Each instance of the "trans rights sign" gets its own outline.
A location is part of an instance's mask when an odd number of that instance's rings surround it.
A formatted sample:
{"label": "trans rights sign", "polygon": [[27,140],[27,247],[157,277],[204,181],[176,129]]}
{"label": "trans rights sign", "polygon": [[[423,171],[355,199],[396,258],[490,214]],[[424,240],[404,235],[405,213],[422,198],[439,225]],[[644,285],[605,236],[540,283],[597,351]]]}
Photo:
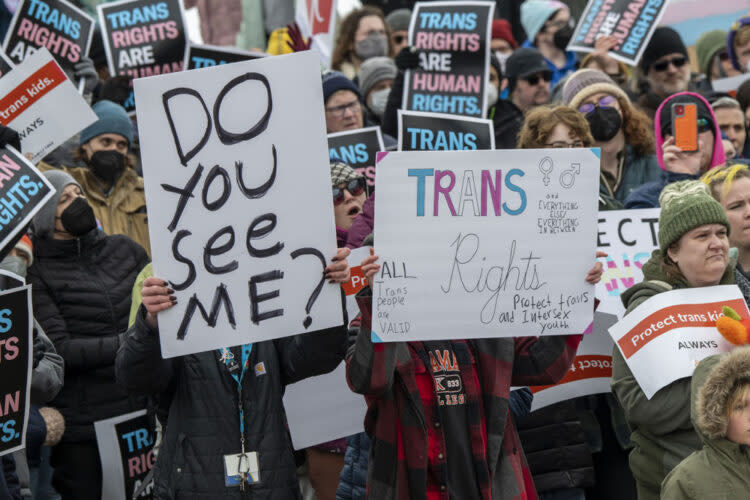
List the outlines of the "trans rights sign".
{"label": "trans rights sign", "polygon": [[472,150],[495,149],[494,127],[491,120],[450,115],[398,110],[398,149],[402,151],[425,151]]}
{"label": "trans rights sign", "polygon": [[367,184],[367,191],[368,195],[373,192],[375,184],[375,170],[376,154],[385,150],[381,131],[379,126],[328,134],[329,156],[333,159],[337,159],[347,164],[365,177]]}

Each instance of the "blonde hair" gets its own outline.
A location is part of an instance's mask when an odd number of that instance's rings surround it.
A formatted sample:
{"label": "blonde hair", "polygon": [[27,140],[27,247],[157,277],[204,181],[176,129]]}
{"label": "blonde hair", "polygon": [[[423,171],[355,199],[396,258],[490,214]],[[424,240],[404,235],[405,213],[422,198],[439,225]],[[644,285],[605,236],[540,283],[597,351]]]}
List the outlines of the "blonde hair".
{"label": "blonde hair", "polygon": [[744,178],[750,179],[750,169],[747,165],[741,164],[736,164],[732,165],[728,165],[710,170],[701,176],[701,181],[708,187],[712,196],[719,202],[726,196],[731,189],[734,181]]}
{"label": "blonde hair", "polygon": [[737,32],[735,36],[733,45],[735,49],[736,49],[750,42],[750,25],[745,25],[740,28]]}
{"label": "blonde hair", "polygon": [[731,417],[735,406],[744,404],[748,391],[750,391],[750,378],[741,378],[735,382],[727,398],[725,411],[727,417]]}

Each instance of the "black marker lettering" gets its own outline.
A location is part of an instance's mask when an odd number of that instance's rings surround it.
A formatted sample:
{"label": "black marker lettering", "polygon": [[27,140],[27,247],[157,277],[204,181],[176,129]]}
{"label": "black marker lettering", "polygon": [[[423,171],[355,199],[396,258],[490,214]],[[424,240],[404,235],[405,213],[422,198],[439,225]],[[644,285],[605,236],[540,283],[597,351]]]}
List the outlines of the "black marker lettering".
{"label": "black marker lettering", "polygon": [[280,293],[278,289],[262,294],[258,294],[258,283],[268,282],[274,280],[283,279],[284,273],[279,270],[272,271],[252,276],[249,281],[249,294],[251,305],[251,319],[252,323],[257,325],[261,321],[272,318],[282,316],[284,312],[283,308],[263,312],[259,312],[259,303],[279,297]]}
{"label": "black marker lettering", "polygon": [[[208,240],[204,248],[203,259],[204,266],[209,273],[216,274],[224,274],[235,270],[239,267],[237,260],[233,260],[227,264],[222,266],[215,265],[212,261],[212,257],[220,255],[230,250],[234,246],[235,240],[235,234],[232,226],[225,226],[212,235]],[[229,237],[227,242],[217,247],[213,247],[217,240],[228,233]]]}
{"label": "black marker lettering", "polygon": [[[192,89],[186,88],[176,88],[165,92],[162,96],[163,106],[165,110],[180,161],[183,166],[187,166],[187,162],[195,156],[205,145],[208,141],[212,129],[211,116],[207,106],[198,92]],[[183,152],[182,144],[179,139],[173,118],[168,104],[171,99],[178,95],[189,95],[193,96],[199,100],[203,108],[207,121],[207,126],[201,139],[198,144],[186,153]],[[270,98],[270,89],[269,91],[269,100]]]}
{"label": "black marker lettering", "polygon": [[183,283],[177,284],[170,281],[170,286],[177,291],[183,290],[189,287],[196,280],[196,273],[195,266],[191,260],[184,256],[179,251],[179,243],[183,238],[192,234],[189,230],[179,230],[173,239],[172,248],[173,257],[178,261],[187,265],[188,267],[188,276]]}
{"label": "black marker lettering", "polygon": [[202,175],[203,168],[200,163],[184,188],[179,188],[166,184],[161,184],[162,189],[168,192],[176,193],[180,195],[174,215],[168,227],[169,231],[172,232],[176,227],[189,199],[193,197],[193,192],[199,181]]}
{"label": "black marker lettering", "polygon": [[[266,77],[259,73],[251,72],[239,76],[231,80],[221,91],[218,96],[213,108],[213,114],[217,135],[221,142],[226,145],[232,145],[244,141],[250,140],[265,131],[268,125],[273,105],[270,85]],[[267,96],[267,108],[266,112],[256,124],[244,133],[232,133],[223,128],[219,119],[219,113],[223,100],[229,92],[231,90],[238,85],[247,81],[259,81],[264,85]]]}
{"label": "black marker lettering", "polygon": [[227,314],[227,318],[232,328],[236,329],[236,324],[233,307],[225,284],[222,283],[216,290],[214,296],[211,307],[210,313],[208,313],[203,305],[194,293],[187,306],[181,323],[178,329],[177,336],[177,340],[184,340],[193,315],[197,309],[200,311],[201,315],[208,326],[212,328],[216,326],[222,302],[224,304]]}
{"label": "black marker lettering", "polygon": [[[247,249],[251,256],[261,258],[272,256],[278,254],[284,247],[284,243],[278,242],[269,248],[261,249],[254,247],[251,240],[256,239],[260,239],[266,236],[276,227],[277,221],[277,216],[272,213],[266,213],[255,218],[250,225],[247,232],[246,243]],[[268,223],[261,226],[264,221]]]}
{"label": "black marker lettering", "polygon": [[275,181],[277,168],[277,151],[274,144],[272,145],[273,167],[269,179],[263,184],[255,188],[249,188],[245,186],[242,175],[243,167],[243,161],[235,161],[237,183],[241,191],[247,198],[252,199],[260,198],[266,194]]}
{"label": "black marker lettering", "polygon": [[[204,207],[211,211],[215,211],[221,208],[228,199],[231,193],[231,182],[230,177],[227,171],[218,165],[215,165],[209,172],[205,181],[202,193],[202,199]],[[222,180],[222,191],[219,197],[215,201],[209,202],[208,199],[208,194],[214,179],[221,178]]]}

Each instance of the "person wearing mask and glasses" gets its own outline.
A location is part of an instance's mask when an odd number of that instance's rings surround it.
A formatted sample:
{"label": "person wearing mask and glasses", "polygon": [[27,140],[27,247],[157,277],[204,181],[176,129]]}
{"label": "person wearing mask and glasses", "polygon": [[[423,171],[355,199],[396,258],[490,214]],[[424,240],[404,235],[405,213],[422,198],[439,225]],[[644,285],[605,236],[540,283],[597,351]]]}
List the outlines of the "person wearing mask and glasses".
{"label": "person wearing mask and glasses", "polygon": [[354,79],[359,73],[361,64],[366,60],[373,57],[386,56],[390,57],[394,54],[390,35],[390,31],[387,26],[381,10],[376,7],[367,6],[354,10],[343,19],[338,29],[338,37],[335,44],[332,56],[331,65],[332,69],[343,73],[347,78]]}
{"label": "person wearing mask and glasses", "polygon": [[545,62],[552,74],[551,85],[553,86],[577,68],[577,57],[575,52],[565,50],[574,30],[574,24],[568,7],[565,3],[555,0],[527,0],[521,6],[521,22],[528,37],[522,47],[532,47],[538,49],[544,57]]}

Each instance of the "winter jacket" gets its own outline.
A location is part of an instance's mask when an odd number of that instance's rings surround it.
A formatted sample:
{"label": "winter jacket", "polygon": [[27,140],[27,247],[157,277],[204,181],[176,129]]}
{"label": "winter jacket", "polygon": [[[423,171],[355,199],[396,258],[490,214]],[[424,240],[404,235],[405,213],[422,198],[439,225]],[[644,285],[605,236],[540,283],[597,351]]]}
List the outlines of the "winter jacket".
{"label": "winter jacket", "polygon": [[28,282],[33,285],[33,300],[34,314],[65,363],[65,385],[51,405],[60,410],[66,421],[66,430],[62,440],[71,442],[95,439],[93,422],[143,408],[143,401],[130,397],[115,385],[114,363],[121,336],[126,331],[133,283],[137,274],[149,260],[145,250],[127,237],[121,235],[107,236],[96,228],[80,238],[70,240],[34,239],[34,261],[28,272]]}
{"label": "winter jacket", "polygon": [[750,280],[743,271],[739,263],[737,263],[734,274],[735,282],[739,288],[746,302],[746,303],[750,304]]}
{"label": "winter jacket", "polygon": [[[545,58],[545,61],[549,69],[552,73],[552,78],[550,82],[550,88],[553,88],[557,83],[577,69],[578,65],[578,61],[576,53],[572,51],[565,51],[566,62],[563,67],[559,68],[551,61]],[[522,47],[532,48],[536,49],[532,41],[527,39],[522,45]]]}
{"label": "winter jacket", "polygon": [[367,497],[367,481],[368,457],[371,443],[369,438],[366,433],[362,432],[354,435],[347,438],[347,447],[345,457],[345,463],[340,475],[340,481],[336,493],[336,500],[365,500]]}
{"label": "winter jacket", "polygon": [[[636,153],[631,145],[626,145],[625,152],[625,158],[623,168],[622,179],[614,197],[621,202],[625,202],[629,195],[642,186],[648,183],[661,181],[662,173],[655,155],[649,155],[643,156]],[[600,194],[605,195],[610,194],[604,183],[600,181]]]}
{"label": "winter jacket", "polygon": [[524,114],[514,103],[509,100],[499,99],[494,107],[494,114],[491,110],[495,136],[495,149],[516,149],[518,141],[518,137],[524,122]]}
{"label": "winter jacket", "polygon": [[[428,435],[425,410],[417,387],[416,366],[407,343],[397,342],[374,345],[371,340],[371,297],[367,296],[369,288],[357,295],[363,321],[355,344],[347,354],[347,380],[352,391],[365,395],[368,406],[364,428],[372,440],[370,452],[367,486],[369,498],[380,500],[422,500],[426,498]],[[508,398],[510,385],[539,385],[556,383],[567,371],[575,355],[581,335],[528,338],[475,339],[466,341],[474,355],[487,437],[485,452],[490,470],[488,489],[493,500],[505,499],[536,498],[528,469],[509,410]],[[439,481],[445,485],[447,469],[441,465]],[[478,438],[471,444],[472,451],[476,453],[475,445],[482,440]]]}
{"label": "winter jacket", "polygon": [[145,319],[145,309],[141,306],[134,325],[128,332],[117,357],[116,367],[118,383],[130,392],[157,396],[172,390],[172,398],[162,444],[154,470],[154,499],[179,499],[250,498],[254,500],[299,499],[300,495],[293,452],[282,401],[285,386],[308,377],[329,372],[339,365],[344,356],[347,343],[347,329],[343,325],[318,332],[302,334],[253,344],[249,360],[249,370],[242,379],[242,403],[245,414],[245,432],[246,450],[258,452],[261,482],[247,487],[243,494],[238,487],[226,488],[223,455],[240,452],[241,443],[237,385],[216,351],[211,351],[165,359],[161,357],[159,333],[148,325]]}
{"label": "winter jacket", "polygon": [[63,386],[64,362],[62,358],[56,351],[53,344],[44,332],[39,324],[35,319],[34,324],[34,356],[38,350],[44,353],[37,366],[33,369],[31,382],[30,397],[32,403],[39,404],[44,404],[54,399],[60,391]]}
{"label": "winter jacket", "polygon": [[[612,388],[623,409],[632,432],[631,437],[634,447],[629,459],[631,470],[638,486],[639,500],[658,499],[661,484],[666,474],[691,453],[700,448],[700,441],[690,420],[690,378],[679,379],[659,390],[648,400],[617,347],[613,351],[613,361]],[[644,281],[623,292],[622,299],[627,315],[652,296],[674,288],[688,288],[689,284],[683,281],[669,281],[661,270],[662,253],[657,249],[643,267]],[[734,263],[730,262],[721,280],[721,284],[734,284]]]}
{"label": "winter jacket", "polygon": [[0,458],[0,473],[0,499],[5,500],[22,500],[21,489],[18,477],[16,473],[16,464],[13,455],[5,455]]}
{"label": "winter jacket", "polygon": [[351,249],[359,248],[363,245],[363,241],[368,235],[373,233],[374,227],[374,214],[375,192],[363,203],[362,211],[355,219],[351,227],[348,232],[347,237],[346,246]]}
{"label": "winter jacket", "polygon": [[730,441],[726,437],[728,418],[725,411],[734,382],[750,377],[750,347],[741,347],[726,354],[710,356],[701,361],[696,368],[692,378],[691,390],[692,402],[692,419],[703,443],[703,449],[693,453],[670,472],[662,484],[661,500],[733,500],[747,497],[750,490],[750,447]]}
{"label": "winter jacket", "polygon": [[683,180],[697,180],[701,176],[697,174],[676,173],[664,170],[660,172],[660,180],[647,183],[635,189],[629,194],[625,200],[625,209],[646,208],[655,208],[659,207],[659,196],[666,185]]}
{"label": "winter jacket", "polygon": [[[127,167],[108,195],[104,193],[99,182],[91,171],[85,167],[67,168],[61,168],[68,173],[80,184],[87,199],[104,232],[109,235],[124,234],[144,248],[150,254],[150,242],[148,230],[145,194],[143,180],[135,171]],[[43,171],[54,168],[44,163],[39,163],[38,168]]]}

